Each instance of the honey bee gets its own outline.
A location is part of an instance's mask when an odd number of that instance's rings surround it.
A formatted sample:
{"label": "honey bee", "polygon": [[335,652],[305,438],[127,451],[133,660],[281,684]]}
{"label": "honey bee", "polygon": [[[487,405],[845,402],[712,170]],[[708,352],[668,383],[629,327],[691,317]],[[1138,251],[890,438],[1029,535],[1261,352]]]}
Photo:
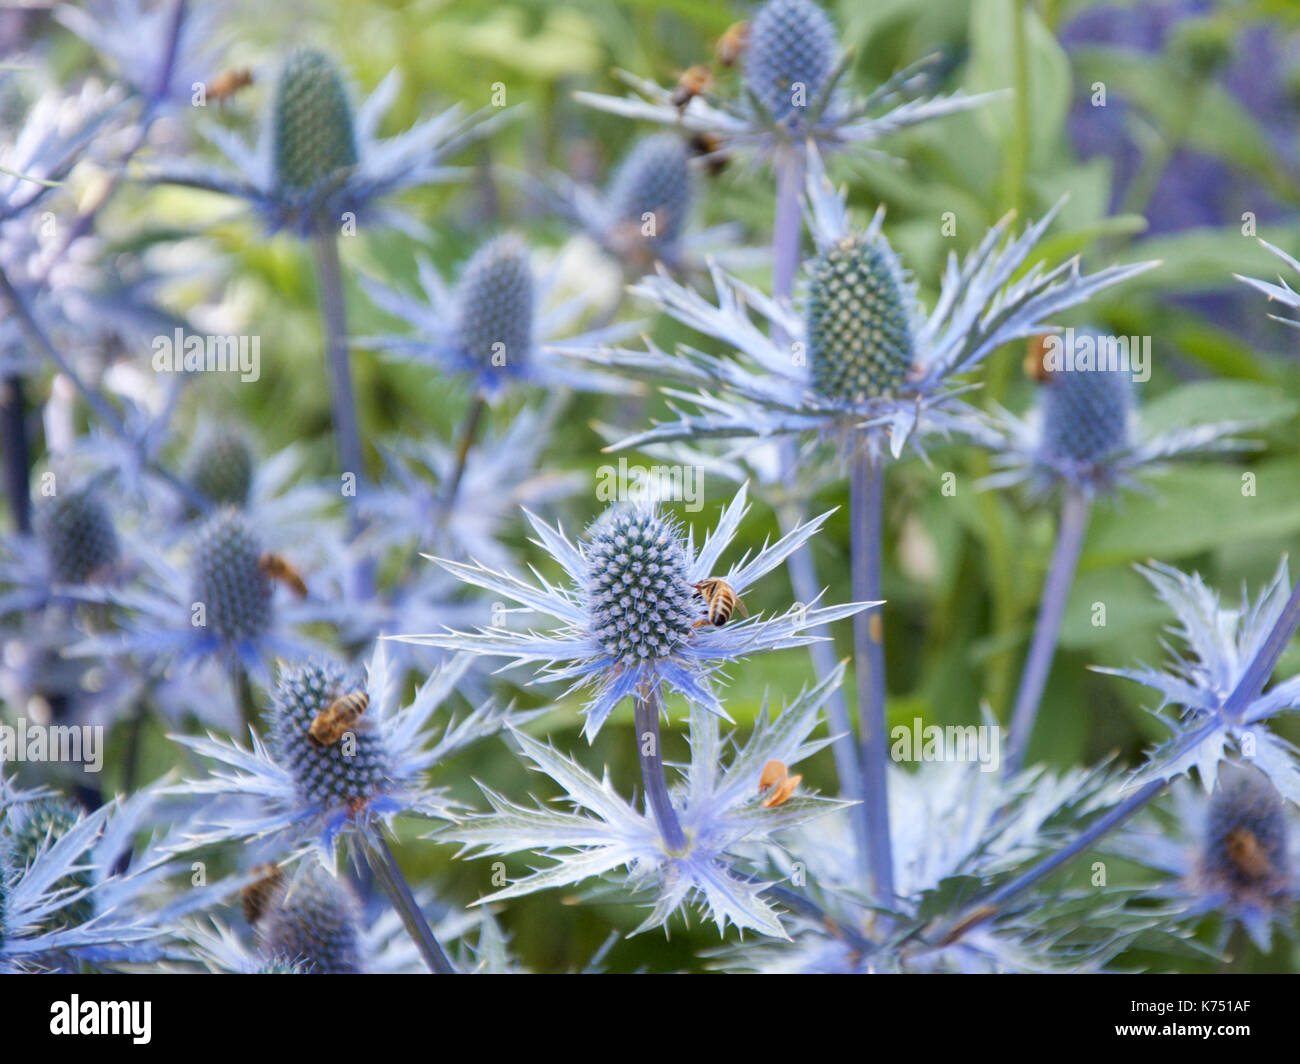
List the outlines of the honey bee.
{"label": "honey bee", "polygon": [[697,628],[709,623],[719,627],[728,623],[734,611],[739,610],[742,617],[749,617],[748,612],[741,599],[730,585],[721,579],[710,578],[691,585],[707,606],[707,616],[692,626]]}
{"label": "honey bee", "polygon": [[240,892],[241,907],[246,921],[251,925],[257,922],[265,911],[272,894],[283,880],[285,874],[278,865],[268,863],[255,866],[250,870],[252,874],[256,874],[259,878],[245,887]]}
{"label": "honey bee", "polygon": [[732,68],[739,62],[748,45],[749,33],[749,24],[746,20],[735,23],[728,27],[717,41],[715,52],[717,60],[723,67]]}
{"label": "honey bee", "polygon": [[258,564],[260,571],[272,580],[284,584],[299,598],[305,598],[309,592],[300,571],[279,554],[268,552],[260,556]]}
{"label": "honey bee", "polygon": [[334,745],[348,732],[358,727],[362,716],[369,705],[369,696],[363,691],[354,691],[343,695],[335,700],[314,718],[308,730],[308,739],[314,745],[321,748]]}
{"label": "honey bee", "polygon": [[250,68],[234,68],[222,72],[205,85],[205,94],[206,98],[222,103],[229,99],[243,89],[253,84],[254,78]]}
{"label": "honey bee", "polygon": [[759,792],[772,790],[762,803],[765,808],[774,808],[789,800],[803,777],[799,774],[789,775],[787,767],[782,761],[770,760],[764,766],[759,778]]}
{"label": "honey bee", "polygon": [[1238,869],[1250,880],[1263,880],[1272,873],[1272,863],[1256,835],[1248,829],[1238,827],[1230,831],[1225,841],[1225,849],[1229,858]]}
{"label": "honey bee", "polygon": [[708,67],[702,64],[697,64],[690,67],[682,73],[670,96],[670,102],[680,111],[684,111],[693,98],[707,93],[712,83],[712,73]]}
{"label": "honey bee", "polygon": [[710,176],[717,177],[731,164],[731,155],[721,150],[722,140],[714,133],[698,132],[689,139],[688,146],[693,155],[704,159],[704,165]]}
{"label": "honey bee", "polygon": [[1023,368],[1026,376],[1041,384],[1049,382],[1052,374],[1046,362],[1049,353],[1048,334],[1042,334],[1029,339],[1027,351],[1023,364]]}

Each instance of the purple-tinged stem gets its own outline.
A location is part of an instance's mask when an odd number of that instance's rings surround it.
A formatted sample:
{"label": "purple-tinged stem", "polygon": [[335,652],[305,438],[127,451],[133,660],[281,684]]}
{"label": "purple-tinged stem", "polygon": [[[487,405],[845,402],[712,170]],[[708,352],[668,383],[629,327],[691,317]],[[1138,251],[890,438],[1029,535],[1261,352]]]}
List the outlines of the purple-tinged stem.
{"label": "purple-tinged stem", "polygon": [[[802,151],[793,147],[782,151],[776,162],[777,185],[772,244],[773,267],[772,287],[774,299],[783,300],[790,298],[800,258],[801,244],[801,192],[804,181],[805,160]],[[789,338],[779,338],[774,335],[771,339],[779,345]]]}
{"label": "purple-tinged stem", "polygon": [[362,453],[356,412],[348,345],[343,283],[336,235],[323,227],[313,238],[314,256],[330,386],[332,413],[337,455],[342,472],[350,472],[360,480],[362,473]]}
{"label": "purple-tinged stem", "polygon": [[638,691],[634,697],[635,738],[637,745],[642,777],[648,803],[666,848],[671,854],[685,851],[687,842],[668,792],[663,763],[660,730],[661,701],[658,686],[643,692]]}
{"label": "purple-tinged stem", "polygon": [[[894,888],[887,777],[890,762],[887,729],[885,664],[882,617],[878,611],[857,613],[853,619],[855,659],[859,712],[862,796],[868,828],[870,881],[874,900],[887,906],[893,900]],[[850,504],[851,576],[853,599],[860,602],[881,600],[881,557],[883,546],[883,460],[863,443],[854,450],[851,462]]]}
{"label": "purple-tinged stem", "polygon": [[441,499],[441,516],[444,520],[454,507],[469,456],[487,406],[487,401],[480,393],[471,400],[471,405],[459,432],[453,466],[443,487]]}
{"label": "purple-tinged stem", "polygon": [[1078,490],[1067,489],[1064,495],[1056,542],[1047,578],[1042,591],[1039,611],[1029,652],[1024,667],[1011,721],[1005,772],[1012,774],[1019,770],[1024,762],[1054,655],[1069,594],[1074,581],[1090,514],[1090,501]]}
{"label": "purple-tinged stem", "polygon": [[458,974],[456,969],[437,940],[416,900],[382,831],[377,829],[360,834],[367,861],[380,885],[390,900],[430,971],[436,974]]}
{"label": "purple-tinged stem", "polygon": [[21,375],[7,376],[0,384],[0,438],[3,442],[6,492],[17,531],[21,534],[31,533],[30,462],[30,451],[27,428],[24,389]]}

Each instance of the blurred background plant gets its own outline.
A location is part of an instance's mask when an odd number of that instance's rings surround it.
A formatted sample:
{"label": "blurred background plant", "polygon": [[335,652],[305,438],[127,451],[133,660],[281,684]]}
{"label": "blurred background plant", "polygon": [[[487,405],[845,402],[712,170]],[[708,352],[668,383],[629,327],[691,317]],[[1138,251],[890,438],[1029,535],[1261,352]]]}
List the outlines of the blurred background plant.
{"label": "blurred background plant", "polygon": [[[1255,239],[1300,253],[1300,12],[1289,3],[1244,0],[1108,3],[1061,0],[843,0],[825,4],[853,57],[844,81],[863,93],[928,55],[927,92],[1014,90],[976,109],[895,133],[877,145],[885,154],[847,152],[827,164],[862,218],[884,205],[886,233],[930,306],[948,252],[966,253],[1008,209],[1023,223],[1070,197],[1032,262],[1082,253],[1087,269],[1158,258],[1163,265],[1095,299],[1062,324],[1152,340],[1151,378],[1135,388],[1145,429],[1249,421],[1254,452],[1190,459],[1091,515],[1027,759],[1061,771],[1113,757],[1130,766],[1164,734],[1142,689],[1087,668],[1160,661],[1167,613],[1133,565],[1153,559],[1201,574],[1216,589],[1261,588],[1300,542],[1300,450],[1295,431],[1300,372],[1294,331],[1268,319],[1263,299],[1232,275],[1275,280],[1286,267]],[[7,150],[41,95],[61,89],[106,127],[28,218],[7,222],[0,263],[15,282],[56,255],[84,267],[110,305],[192,322],[203,331],[261,336],[261,379],[204,373],[160,407],[138,316],[97,340],[76,368],[114,402],[148,460],[181,470],[202,425],[245,425],[255,434],[254,461],[296,444],[310,478],[336,478],[311,249],[264,229],[218,195],[130,180],[171,155],[215,159],[203,128],[255,141],[290,41],[319,48],[337,61],[358,100],[397,69],[401,87],[378,134],[391,137],[456,101],[471,112],[502,105],[522,112],[453,158],[463,180],[405,191],[399,202],[423,233],[365,228],[340,243],[352,337],[390,333],[394,322],[364,296],[361,274],[413,293],[419,258],[450,279],[490,234],[517,233],[559,294],[585,300],[588,329],[637,318],[660,347],[700,337],[622,296],[623,267],[548,205],[540,185],[552,171],[603,189],[628,149],[654,128],[579,105],[575,90],[622,94],[615,67],[670,86],[692,65],[713,63],[715,41],[748,10],[719,0],[516,2],[510,0],[320,1],[293,5],[224,4],[203,26],[208,88],[241,84],[198,109],[183,99],[143,105],[149,126],[114,89],[119,74],[74,19],[34,6],[0,12],[2,166],[23,169]],[[979,724],[982,702],[1007,721],[1053,547],[1055,514],[1022,494],[974,489],[995,468],[984,451],[954,443],[896,465],[884,512],[883,597],[889,602],[889,723]],[[373,477],[401,438],[454,448],[465,436],[473,386],[422,364],[392,361],[361,345],[351,358],[365,461]],[[632,432],[667,414],[662,397],[650,393],[572,398],[527,465],[587,486],[546,497],[547,515],[579,529],[604,508],[595,490],[605,423]],[[535,970],[581,969],[614,927],[630,933],[644,913],[612,894],[588,900],[553,891],[514,900],[499,916],[519,961]],[[34,469],[77,470],[82,411],[71,414],[66,381],[11,319],[0,326],[4,375],[21,374]],[[738,226],[746,244],[766,245],[772,229],[772,178],[747,159],[697,159],[690,227]],[[198,714],[147,715],[131,709],[166,689],[100,680],[99,690],[123,688],[111,733],[103,793],[161,776],[183,759],[164,732]],[[725,706],[745,732],[770,688],[778,704],[814,680],[806,654],[790,649],[733,668]],[[481,804],[474,778],[517,800],[538,786],[505,743],[483,742],[431,778],[467,804]],[[603,957],[614,970],[697,968],[718,934],[697,924],[617,942]],[[486,863],[452,861],[452,846],[423,842],[399,848],[408,879],[437,883],[443,900],[466,903],[488,892]],[[849,587],[848,487],[841,478],[818,486],[814,512],[839,507],[812,545],[823,585]],[[1021,371],[1025,348],[1014,343],[989,358],[971,402],[1025,413],[1040,385]],[[586,753],[629,793],[639,781],[630,705],[621,706]],[[326,532],[287,540],[317,607],[329,561],[349,546]],[[88,319],[79,276],[49,273],[56,341]],[[581,697],[568,696],[528,729],[566,750],[579,749]],[[1240,969],[1300,971],[1295,941],[1275,935],[1267,952],[1242,938],[1233,963]],[[3,665],[7,717],[32,704],[31,665],[10,645]],[[430,631],[429,613],[394,594],[370,631]],[[508,395],[488,409],[483,438],[502,437],[520,411],[542,404],[539,391]],[[702,533],[735,491],[723,476],[705,476],[705,511],[681,514]],[[745,597],[751,612],[784,612],[793,595],[779,572]],[[496,539],[519,556],[544,564],[520,518],[493,521]],[[1133,949],[1114,964],[1208,970],[1221,962],[1195,952],[1173,961]],[[754,505],[737,536],[751,550],[779,533],[774,511]],[[833,760],[826,750],[799,766],[807,786],[835,794]],[[133,518],[120,533],[127,571],[153,528]],[[667,730],[665,760],[687,760],[684,727]],[[87,595],[76,627],[115,600],[99,590]],[[549,706],[544,689],[508,687],[524,707]],[[155,483],[146,492],[183,508],[194,503]],[[833,628],[839,657],[851,649],[848,621]],[[763,287],[767,264],[737,271]],[[956,473],[956,495],[938,490],[944,473]],[[399,836],[414,840],[421,827],[398,820]],[[1300,653],[1289,653],[1281,671],[1300,672]],[[1284,721],[1275,730],[1300,742],[1300,729]]]}

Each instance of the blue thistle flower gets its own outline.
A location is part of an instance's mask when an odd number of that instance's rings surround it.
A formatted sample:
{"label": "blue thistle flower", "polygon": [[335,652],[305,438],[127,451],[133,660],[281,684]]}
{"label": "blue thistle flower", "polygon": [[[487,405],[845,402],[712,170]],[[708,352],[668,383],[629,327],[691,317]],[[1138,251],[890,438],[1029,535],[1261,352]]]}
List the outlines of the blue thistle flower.
{"label": "blue thistle flower", "polygon": [[546,305],[559,275],[554,271],[540,279],[534,277],[528,251],[516,236],[508,234],[487,242],[466,262],[455,290],[451,292],[428,261],[418,263],[422,297],[412,297],[365,277],[362,285],[380,309],[411,324],[418,331],[414,337],[384,336],[362,339],[356,342],[470,377],[482,395],[495,399],[511,385],[521,383],[548,388],[565,387],[585,391],[628,391],[624,382],[563,361],[552,350],[560,344],[584,346],[631,335],[637,323],[621,323],[559,339],[556,335],[568,330],[592,307],[590,291],[555,306]]}
{"label": "blue thistle flower", "polygon": [[1267,898],[1289,876],[1288,833],[1282,798],[1275,788],[1260,774],[1248,770],[1236,773],[1223,772],[1209,806],[1199,864],[1200,874],[1206,884],[1222,889],[1238,901],[1253,896]]}
{"label": "blue thistle flower", "polygon": [[37,514],[37,534],[47,558],[52,576],[60,583],[74,585],[85,584],[105,575],[116,566],[120,557],[120,546],[113,520],[103,499],[92,486],[61,494],[51,498]]}
{"label": "blue thistle flower", "polygon": [[[6,825],[11,865],[20,873],[28,869],[42,852],[76,826],[83,814],[76,805],[61,795],[49,794],[36,797],[18,806],[10,823]],[[77,894],[77,899],[51,918],[46,929],[85,922],[94,915],[94,904],[89,892],[94,882],[90,871],[84,868],[68,875],[54,885],[54,889]]]}
{"label": "blue thistle flower", "polygon": [[274,889],[266,907],[256,925],[259,948],[268,964],[292,966],[296,970],[311,974],[359,974],[362,969],[360,932],[361,918],[360,903],[352,889],[314,860],[301,861],[293,875],[285,877]]}
{"label": "blue thistle flower", "polygon": [[229,505],[242,508],[248,503],[254,477],[255,461],[249,441],[242,432],[228,428],[218,428],[209,431],[199,439],[189,460],[188,481],[203,497],[218,505]]}
{"label": "blue thistle flower", "polygon": [[358,163],[358,153],[352,110],[342,78],[335,63],[315,49],[299,49],[286,60],[277,78],[272,113],[272,142],[276,180],[281,190],[290,194],[310,192]]}
{"label": "blue thistle flower", "polygon": [[1095,466],[1129,445],[1132,416],[1136,401],[1131,376],[1121,368],[1100,368],[1093,371],[1066,371],[1051,375],[1045,384],[1042,396],[1042,444],[1045,455],[1065,461]]}
{"label": "blue thistle flower", "polygon": [[[777,122],[786,122],[797,117],[802,110],[819,96],[835,69],[838,58],[838,46],[834,26],[824,10],[811,0],[768,0],[757,10],[750,23],[748,43],[744,56],[744,76],[746,88]],[[794,102],[795,91],[801,91],[803,106]]]}
{"label": "blue thistle flower", "polygon": [[[665,133],[640,139],[626,155],[612,176],[604,197],[607,219],[602,243],[618,257],[649,264],[657,259],[671,262],[677,258],[677,248],[686,228],[693,197],[693,181],[685,146],[676,135]],[[647,223],[654,227],[646,232]]]}
{"label": "blue thistle flower", "polygon": [[[593,740],[616,705],[632,696],[671,688],[695,704],[729,720],[709,680],[725,662],[772,650],[805,645],[817,639],[811,630],[876,604],[860,603],[793,611],[777,618],[734,620],[722,627],[703,624],[706,614],[702,599],[691,599],[693,583],[721,575],[717,568],[746,511],[746,491],[743,486],[697,552],[693,541],[649,499],[614,507],[595,521],[581,545],[572,544],[560,530],[527,513],[539,543],[562,567],[573,584],[567,589],[544,582],[539,586],[481,565],[433,559],[459,579],[560,620],[562,627],[548,634],[485,627],[474,633],[396,635],[399,641],[540,663],[542,676],[574,681],[573,689],[591,687],[584,733]],[[755,556],[732,566],[723,578],[739,596],[813,536],[830,513],[800,525]]]}
{"label": "blue thistle flower", "polygon": [[259,561],[263,553],[261,542],[234,509],[226,509],[215,514],[200,530],[191,551],[191,589],[194,602],[205,607],[207,625],[216,637],[229,644],[255,640],[268,629],[272,614],[272,583]]}

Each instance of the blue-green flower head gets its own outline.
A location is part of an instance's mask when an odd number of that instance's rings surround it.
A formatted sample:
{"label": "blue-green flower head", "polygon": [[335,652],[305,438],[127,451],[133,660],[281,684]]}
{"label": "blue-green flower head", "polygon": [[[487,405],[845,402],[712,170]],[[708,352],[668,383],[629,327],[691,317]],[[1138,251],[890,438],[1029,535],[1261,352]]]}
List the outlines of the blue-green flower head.
{"label": "blue-green flower head", "polygon": [[610,510],[591,527],[584,550],[588,568],[588,604],[593,634],[607,654],[620,664],[633,665],[670,656],[690,634],[699,611],[690,579],[690,562],[679,532],[670,520],[647,507],[629,507]]}
{"label": "blue-green flower head", "polygon": [[811,0],[768,0],[751,20],[744,72],[746,86],[776,121],[785,121],[796,115],[815,99],[835,69],[837,58],[837,44],[834,26],[824,11]]}
{"label": "blue-green flower head", "polygon": [[806,313],[811,385],[815,392],[831,400],[853,403],[894,396],[912,371],[916,355],[913,328],[914,304],[898,258],[882,235],[852,234],[825,248],[811,263]]}
{"label": "blue-green flower head", "polygon": [[276,887],[257,925],[259,951],[268,962],[315,974],[356,974],[362,972],[359,901],[349,887],[316,862],[308,859]]}
{"label": "blue-green flower head", "polygon": [[[49,794],[18,804],[6,825],[8,858],[13,868],[20,874],[33,864],[41,852],[56,842],[79,822],[82,814],[76,804],[61,795]],[[87,894],[59,910],[51,919],[46,930],[62,926],[82,924],[94,916],[94,900]],[[87,890],[93,885],[92,872],[83,869],[65,876],[55,884],[56,889]]]}
{"label": "blue-green flower head", "polygon": [[1087,466],[1096,465],[1131,446],[1136,399],[1131,372],[1124,368],[1116,367],[1066,369],[1048,374],[1041,391],[1040,406],[1042,445],[1046,460],[1072,462]]}
{"label": "blue-green flower head", "polygon": [[334,662],[312,662],[281,672],[273,702],[270,729],[271,748],[276,760],[292,774],[303,802],[329,808],[362,806],[389,787],[390,759],[379,729],[368,718],[364,684]]}
{"label": "blue-green flower head", "polygon": [[527,250],[517,238],[508,234],[482,246],[467,263],[459,281],[456,297],[455,343],[468,359],[483,367],[516,367],[529,356],[533,341],[534,305],[534,279]]}
{"label": "blue-green flower head", "polygon": [[302,49],[292,54],[284,64],[276,84],[272,126],[275,176],[279,187],[294,192],[305,192],[315,188],[358,162],[357,142],[352,110],[340,72],[329,58],[316,50]]}
{"label": "blue-green flower head", "polygon": [[1266,903],[1284,887],[1289,878],[1288,829],[1281,795],[1264,776],[1252,770],[1238,768],[1232,772],[1220,770],[1218,786],[1209,804],[1198,870],[1205,888],[1225,892],[1233,901]]}
{"label": "blue-green flower head", "polygon": [[207,499],[216,504],[242,507],[247,503],[252,484],[254,469],[254,455],[248,440],[241,432],[227,428],[216,428],[201,438],[190,459],[188,475],[189,483]]}
{"label": "blue-green flower head", "polygon": [[194,602],[203,605],[207,629],[225,641],[235,641],[256,638],[268,629],[272,619],[272,582],[261,566],[262,544],[243,518],[231,507],[214,514],[199,532],[191,556],[191,590]]}
{"label": "blue-green flower head", "polygon": [[84,584],[111,569],[119,559],[120,545],[113,521],[106,504],[94,488],[87,488],[54,496],[38,514],[37,533],[49,563],[52,576],[56,582],[68,584]]}
{"label": "blue-green flower head", "polygon": [[689,215],[693,196],[693,181],[685,145],[679,137],[669,132],[643,138],[636,143],[620,164],[610,181],[606,196],[608,240],[621,249],[632,250],[640,245],[655,249],[673,247],[682,235]]}

